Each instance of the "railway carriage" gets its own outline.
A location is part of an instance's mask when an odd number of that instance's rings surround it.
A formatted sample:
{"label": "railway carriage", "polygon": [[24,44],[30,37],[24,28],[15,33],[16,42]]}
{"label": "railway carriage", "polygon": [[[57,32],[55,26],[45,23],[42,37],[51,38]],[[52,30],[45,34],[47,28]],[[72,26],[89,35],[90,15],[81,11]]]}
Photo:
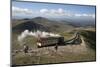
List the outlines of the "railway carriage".
{"label": "railway carriage", "polygon": [[52,46],[58,44],[56,45],[60,45],[64,43],[64,37],[40,37],[42,38],[38,38],[37,41],[37,46],[40,47]]}

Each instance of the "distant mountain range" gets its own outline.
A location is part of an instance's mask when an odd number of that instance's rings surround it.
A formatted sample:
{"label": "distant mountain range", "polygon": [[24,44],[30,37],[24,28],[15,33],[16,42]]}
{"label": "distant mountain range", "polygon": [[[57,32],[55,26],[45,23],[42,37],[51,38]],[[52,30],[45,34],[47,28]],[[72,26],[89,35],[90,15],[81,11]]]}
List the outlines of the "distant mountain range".
{"label": "distant mountain range", "polygon": [[27,29],[28,30],[33,31],[38,30],[52,32],[61,32],[73,29],[77,27],[88,26],[89,26],[89,25],[94,27],[96,25],[94,24],[88,24],[90,25],[82,23],[78,23],[70,22],[66,20],[58,20],[50,19],[42,17],[34,17],[36,18],[27,19],[29,18],[19,19],[12,19],[12,31],[15,32],[21,32]]}

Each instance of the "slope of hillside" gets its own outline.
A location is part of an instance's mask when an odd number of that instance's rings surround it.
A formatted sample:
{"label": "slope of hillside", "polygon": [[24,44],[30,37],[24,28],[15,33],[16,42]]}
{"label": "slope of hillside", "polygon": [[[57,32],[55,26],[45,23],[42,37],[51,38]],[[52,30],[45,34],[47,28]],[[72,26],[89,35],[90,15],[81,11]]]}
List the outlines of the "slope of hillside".
{"label": "slope of hillside", "polygon": [[52,21],[46,18],[42,17],[34,17],[36,18],[28,19],[24,19],[20,20],[22,19],[18,20],[13,20],[12,23],[12,27],[14,28],[12,28],[14,31],[18,30],[16,31],[21,31],[19,32],[26,30],[24,29],[33,30],[39,30],[46,31],[57,32],[61,32],[73,29],[74,27],[70,25],[63,23],[64,22],[61,23],[57,21]]}
{"label": "slope of hillside", "polygon": [[80,34],[84,37],[84,41],[87,43],[88,47],[92,48],[92,49],[96,50],[96,31],[85,30],[81,30],[83,31],[80,31]]}
{"label": "slope of hillside", "polygon": [[13,26],[13,31],[21,32],[25,30],[29,30],[30,31],[34,30],[38,30],[38,29],[42,31],[48,31],[46,30],[48,29],[43,26],[39,24],[32,21],[26,21],[26,22],[15,26],[14,28]]}
{"label": "slope of hillside", "polygon": [[[56,63],[71,62],[75,62],[90,61],[95,61],[96,56],[95,51],[87,47],[88,45],[85,40],[83,35],[81,33],[81,37],[82,43],[78,44],[72,44],[74,45],[68,44],[67,44],[63,46],[59,46],[57,52],[54,48],[54,46],[41,48],[37,48],[36,45],[36,44],[31,43],[32,41],[33,43],[33,39],[29,38],[25,41],[29,41],[29,42],[28,44],[31,46],[34,46],[30,48],[32,48],[33,53],[32,51],[32,53],[30,52],[29,54],[25,55],[25,54],[21,52],[17,53],[16,54],[13,58],[13,62],[14,60],[13,64],[19,65],[24,64],[22,65],[31,64],[43,64],[52,63]],[[83,34],[85,34],[85,35],[90,33],[87,33],[89,32]],[[29,60],[31,61],[26,61]],[[30,43],[32,44],[30,45],[30,44]]]}

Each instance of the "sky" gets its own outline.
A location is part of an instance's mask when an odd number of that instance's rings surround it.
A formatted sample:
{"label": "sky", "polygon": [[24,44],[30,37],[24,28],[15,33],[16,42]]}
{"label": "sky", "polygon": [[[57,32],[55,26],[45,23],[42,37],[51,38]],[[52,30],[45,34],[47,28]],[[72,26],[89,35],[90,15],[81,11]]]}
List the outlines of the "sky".
{"label": "sky", "polygon": [[39,3],[33,2],[22,2],[18,1],[20,2],[16,1],[12,1],[12,17],[27,18],[41,17],[52,18],[71,18],[77,20],[77,19],[84,20],[85,19],[86,20],[90,20],[88,19],[92,20],[95,19],[95,6],[88,6],[84,5],[86,6],[79,5],[65,4],[61,4],[47,3],[41,3],[37,2]]}

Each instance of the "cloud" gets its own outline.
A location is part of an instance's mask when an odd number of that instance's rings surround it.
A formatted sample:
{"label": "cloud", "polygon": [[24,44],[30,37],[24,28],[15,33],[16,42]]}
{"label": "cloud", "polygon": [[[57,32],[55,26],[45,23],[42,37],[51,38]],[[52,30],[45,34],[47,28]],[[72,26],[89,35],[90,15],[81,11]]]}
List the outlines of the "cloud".
{"label": "cloud", "polygon": [[92,18],[95,18],[95,14],[92,14]]}
{"label": "cloud", "polygon": [[16,16],[22,16],[20,15],[24,16],[22,15],[29,16],[40,16],[53,17],[66,17],[64,16],[69,17],[86,17],[95,18],[95,14],[81,13],[73,13],[72,11],[66,10],[62,8],[55,9],[51,9],[43,8],[38,10],[34,10],[34,12],[30,9],[26,8],[22,8],[14,6],[12,8],[12,15],[14,16],[18,15]]}
{"label": "cloud", "polygon": [[29,9],[25,8],[21,8],[13,6],[12,9],[12,14],[14,15],[21,14],[25,14],[23,15],[30,14],[28,15],[33,14],[33,11]]}
{"label": "cloud", "polygon": [[70,16],[69,12],[68,12],[61,8],[57,8],[59,9],[40,9],[40,13],[44,15],[53,16]]}
{"label": "cloud", "polygon": [[83,13],[85,14],[79,14],[77,13],[73,15],[76,17],[90,17],[95,18],[95,14],[87,14]]}
{"label": "cloud", "polygon": [[58,16],[62,17],[60,16],[72,17],[84,17],[95,18],[95,14],[82,13],[74,13],[72,12],[67,10],[67,11],[61,8],[55,9],[48,9],[44,8],[46,9],[40,9],[40,14],[53,17]]}
{"label": "cloud", "polygon": [[40,13],[44,13],[48,12],[48,9],[42,9],[41,8]]}

